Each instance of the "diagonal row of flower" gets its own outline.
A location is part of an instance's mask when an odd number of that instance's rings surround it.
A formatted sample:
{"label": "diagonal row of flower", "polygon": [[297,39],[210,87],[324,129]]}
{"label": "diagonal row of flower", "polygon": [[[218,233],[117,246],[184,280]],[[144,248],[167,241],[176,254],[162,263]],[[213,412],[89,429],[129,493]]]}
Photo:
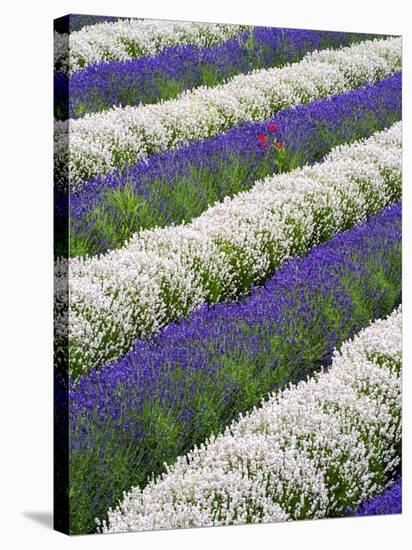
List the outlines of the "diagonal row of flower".
{"label": "diagonal row of flower", "polygon": [[[121,356],[129,350],[137,337],[157,332],[164,325],[183,316],[205,301],[211,303],[240,296],[248,292],[251,286],[262,281],[290,257],[304,253],[314,245],[328,239],[339,231],[353,226],[401,197],[401,124],[397,123],[388,130],[374,134],[371,138],[334,149],[322,163],[265,179],[257,183],[250,191],[241,193],[210,208],[188,225],[139,232],[122,248],[94,258],[74,258],[70,260],[70,323],[72,372],[81,373]],[[60,302],[59,293],[65,291],[66,279],[56,276],[56,310],[58,326],[66,327],[68,314],[65,302]],[[64,272],[68,260],[60,259],[55,270]]]}
{"label": "diagonal row of flower", "polygon": [[[254,182],[279,171],[286,172],[294,168],[319,161],[334,146],[370,136],[373,132],[386,128],[402,117],[402,75],[398,73],[376,83],[304,105],[282,110],[273,118],[263,123],[247,123],[218,136],[193,143],[175,150],[151,155],[147,161],[136,163],[123,174],[117,170],[113,173],[87,182],[80,192],[70,197],[70,256],[92,255],[122,246],[137,230],[189,222],[206,210],[209,205],[252,187]],[[284,150],[260,147],[259,133],[270,139],[275,135],[277,142],[288,144]],[[67,223],[67,195],[58,193],[58,218],[63,225]],[[277,127],[275,134],[268,130],[269,124]]]}
{"label": "diagonal row of flower", "polygon": [[[111,41],[109,48],[101,49],[101,61],[98,52],[93,52],[93,47],[100,49],[105,35],[101,30],[99,43],[90,43],[90,29],[87,34],[87,46],[75,48],[70,62],[74,66],[80,66],[82,57],[86,66],[78,71],[68,73],[60,71],[55,74],[54,87],[55,116],[59,119],[78,118],[86,114],[105,110],[115,105],[119,106],[149,104],[177,97],[182,91],[203,85],[215,86],[238,74],[298,61],[311,51],[348,45],[378,37],[373,35],[318,31],[256,27],[240,32],[235,36],[228,33],[229,38],[218,44],[204,46],[196,43],[195,36],[192,43],[185,42],[174,45],[169,45],[158,53],[130,59],[109,61],[104,59],[117,58]],[[72,36],[71,40],[79,44],[79,35]],[[133,53],[129,47],[129,55],[139,53],[137,47]],[[98,60],[87,65],[87,58]],[[125,44],[117,42],[120,50]]]}
{"label": "diagonal row of flower", "polygon": [[[65,189],[69,186],[73,192],[94,176],[106,174],[117,167],[124,168],[156,152],[178,147],[197,140],[214,136],[247,121],[264,121],[286,107],[302,104],[361,86],[369,82],[375,82],[401,69],[401,41],[397,37],[381,40],[367,41],[337,50],[325,50],[309,54],[302,61],[281,68],[265,69],[235,76],[226,83],[213,88],[201,87],[185,92],[175,99],[139,107],[114,108],[104,112],[88,115],[81,119],[55,123],[55,164],[56,186]],[[68,132],[70,132],[70,149],[66,148]]]}

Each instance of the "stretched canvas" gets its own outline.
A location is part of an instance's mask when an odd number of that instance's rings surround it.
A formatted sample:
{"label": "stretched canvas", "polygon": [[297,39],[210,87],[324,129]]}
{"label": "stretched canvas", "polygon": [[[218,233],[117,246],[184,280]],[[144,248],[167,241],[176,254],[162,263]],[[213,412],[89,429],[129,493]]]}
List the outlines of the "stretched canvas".
{"label": "stretched canvas", "polygon": [[71,15],[56,20],[54,33],[55,359],[54,445],[55,529],[68,534],[110,533],[401,513],[401,38],[396,36],[209,23]]}

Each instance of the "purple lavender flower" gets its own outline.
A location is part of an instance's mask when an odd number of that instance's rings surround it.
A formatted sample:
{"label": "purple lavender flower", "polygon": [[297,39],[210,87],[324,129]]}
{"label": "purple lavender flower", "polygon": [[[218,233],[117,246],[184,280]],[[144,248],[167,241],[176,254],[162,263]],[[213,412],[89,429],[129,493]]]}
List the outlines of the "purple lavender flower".
{"label": "purple lavender flower", "polygon": [[358,516],[383,515],[390,514],[398,514],[402,513],[402,478],[400,475],[387,489],[373,497],[369,500],[357,507],[353,515]]}

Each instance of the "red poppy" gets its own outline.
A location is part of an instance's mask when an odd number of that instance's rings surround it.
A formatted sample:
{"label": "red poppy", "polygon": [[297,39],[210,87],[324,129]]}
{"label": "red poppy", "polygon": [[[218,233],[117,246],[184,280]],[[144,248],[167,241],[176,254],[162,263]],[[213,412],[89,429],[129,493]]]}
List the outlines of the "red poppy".
{"label": "red poppy", "polygon": [[269,124],[268,127],[268,131],[271,132],[275,132],[277,130],[278,126],[274,124]]}
{"label": "red poppy", "polygon": [[262,142],[260,145],[260,146],[262,149],[266,149],[266,144],[267,146],[266,142]]}
{"label": "red poppy", "polygon": [[261,142],[265,142],[267,138],[266,137],[265,135],[261,134],[258,135],[258,140]]}
{"label": "red poppy", "polygon": [[283,143],[276,142],[274,145],[275,145],[276,149],[284,149],[284,147]]}

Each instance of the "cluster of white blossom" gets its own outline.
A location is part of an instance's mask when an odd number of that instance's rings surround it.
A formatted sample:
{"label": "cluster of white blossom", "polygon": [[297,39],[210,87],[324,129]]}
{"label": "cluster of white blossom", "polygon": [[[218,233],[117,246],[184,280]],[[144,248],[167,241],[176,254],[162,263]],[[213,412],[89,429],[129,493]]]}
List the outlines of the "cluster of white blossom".
{"label": "cluster of white blossom", "polygon": [[[396,123],[390,129],[376,133],[368,139],[337,148],[322,163],[297,169],[290,173],[268,177],[256,183],[252,189],[213,205],[190,224],[147,230],[136,233],[125,246],[97,257],[80,257],[62,261],[61,272],[65,274],[65,262],[69,261],[71,369],[81,373],[128,352],[137,337],[155,332],[168,323],[185,315],[202,303],[234,298],[248,291],[251,285],[259,283],[287,259],[305,252],[312,246],[329,238],[336,233],[363,221],[366,217],[398,199],[401,194],[401,123]],[[57,295],[56,306],[58,310],[60,301]],[[64,315],[61,322],[68,321]]]}
{"label": "cluster of white blossom", "polygon": [[126,19],[115,22],[105,22],[85,27],[69,35],[56,33],[54,37],[55,43],[54,60],[56,69],[68,72],[72,72],[101,61],[124,61],[143,56],[153,56],[170,46],[191,44],[206,47],[214,45],[235,37],[242,31],[250,27],[228,24],[222,24],[142,19]]}
{"label": "cluster of white blossom", "polygon": [[308,54],[302,61],[280,68],[266,69],[236,76],[226,83],[213,88],[201,87],[183,92],[177,99],[136,107],[114,108],[102,113],[91,114],[77,120],[59,121],[55,123],[55,162],[56,184],[64,188],[69,185],[72,191],[78,189],[84,181],[94,176],[104,174],[117,167],[126,166],[146,157],[151,153],[181,146],[191,141],[213,136],[245,121],[263,121],[281,109],[303,103],[348,90],[366,83],[376,81],[401,68],[401,38],[379,39],[336,50],[325,50]]}
{"label": "cluster of white blossom", "polygon": [[262,405],[233,423],[220,435],[209,440],[182,457],[159,478],[151,481],[142,491],[138,488],[132,489],[115,510],[109,509],[107,522],[97,521],[101,532],[120,532],[169,528],[209,526],[342,516],[347,506],[354,507],[387,485],[393,477],[400,460],[397,450],[401,437],[401,307],[384,320],[378,320],[342,345],[340,352],[335,351],[331,368],[269,397]]}

